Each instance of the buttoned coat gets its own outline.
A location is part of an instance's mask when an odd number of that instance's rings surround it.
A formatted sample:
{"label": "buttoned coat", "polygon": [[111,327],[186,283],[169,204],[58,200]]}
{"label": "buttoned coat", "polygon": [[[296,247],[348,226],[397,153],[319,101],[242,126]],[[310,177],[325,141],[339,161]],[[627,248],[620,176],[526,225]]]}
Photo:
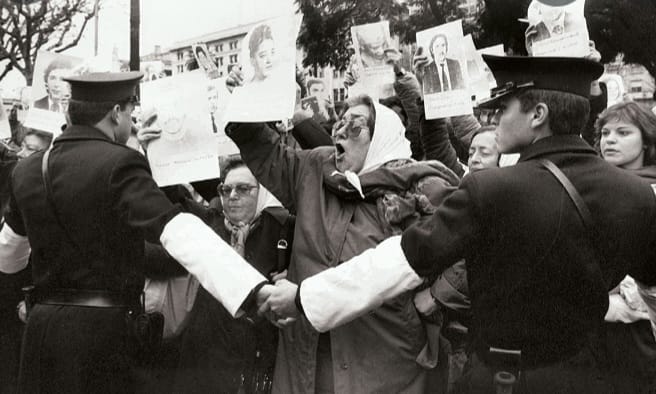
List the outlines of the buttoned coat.
{"label": "buttoned coat", "polygon": [[[638,178],[605,162],[578,135],[549,137],[539,140],[524,150],[516,166],[482,171],[464,177],[459,189],[449,196],[430,219],[409,228],[402,237],[402,247],[411,266],[421,275],[431,275],[465,256],[474,318],[473,335],[485,345],[523,350],[523,360],[542,364],[564,359],[581,349],[589,332],[602,322],[608,306],[608,293],[629,271],[646,284],[655,285],[654,253],[656,201],[650,185]],[[592,214],[593,234],[587,231],[572,201],[561,184],[537,160],[550,159],[570,179]]]}

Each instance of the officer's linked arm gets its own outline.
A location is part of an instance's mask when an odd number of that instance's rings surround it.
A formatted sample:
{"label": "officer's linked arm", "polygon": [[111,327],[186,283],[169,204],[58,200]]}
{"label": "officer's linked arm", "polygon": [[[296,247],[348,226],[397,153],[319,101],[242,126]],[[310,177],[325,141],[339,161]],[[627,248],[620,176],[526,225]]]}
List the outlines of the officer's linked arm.
{"label": "officer's linked arm", "polygon": [[255,289],[259,288],[268,280],[248,263],[229,245],[199,219],[193,215],[185,213],[179,213],[166,224],[159,239],[169,254],[179,262],[193,275],[198,279],[202,286],[226,308],[232,316],[238,316],[243,313],[242,306],[254,296]]}
{"label": "officer's linked arm", "polygon": [[314,328],[321,332],[325,332],[351,321],[377,308],[386,301],[415,288],[423,283],[423,279],[416,274],[406,259],[400,244],[401,236],[394,236],[384,241],[377,246],[333,268],[328,269],[303,281],[299,288],[301,309]]}
{"label": "officer's linked arm", "polygon": [[7,222],[5,224],[0,232],[0,272],[7,274],[12,274],[21,271],[27,266],[31,248],[27,237],[16,233]]}
{"label": "officer's linked arm", "polygon": [[646,303],[650,322],[651,322],[652,333],[656,340],[656,286],[648,286],[636,280],[636,283],[638,286],[639,293],[642,299]]}

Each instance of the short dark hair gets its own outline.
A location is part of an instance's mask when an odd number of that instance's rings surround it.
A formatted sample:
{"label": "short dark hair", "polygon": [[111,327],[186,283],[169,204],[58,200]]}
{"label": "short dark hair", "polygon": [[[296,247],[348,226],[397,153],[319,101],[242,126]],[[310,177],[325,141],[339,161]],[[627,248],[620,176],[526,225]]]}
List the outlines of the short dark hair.
{"label": "short dark hair", "polygon": [[56,58],[48,64],[44,71],[44,81],[47,83],[48,78],[51,72],[56,69],[71,69],[75,66],[71,60],[64,58]]}
{"label": "short dark hair", "polygon": [[447,51],[448,53],[448,45],[449,47],[447,36],[444,34],[441,33],[436,35],[431,39],[429,46],[429,51],[432,57],[434,57],[433,48],[434,43],[437,39],[438,38],[443,38],[444,40]]}
{"label": "short dark hair", "polygon": [[580,134],[587,123],[589,116],[590,108],[589,99],[575,94],[557,91],[540,89],[525,89],[514,95],[520,102],[522,112],[527,112],[539,103],[544,103],[549,109],[548,122],[553,135],[576,134]]}
{"label": "short dark hair", "polygon": [[268,25],[264,24],[256,27],[252,32],[249,41],[249,50],[251,59],[254,58],[260,44],[264,41],[268,39],[273,40],[273,37],[271,27]]}
{"label": "short dark hair", "polygon": [[370,111],[371,115],[367,121],[367,126],[370,131],[370,137],[373,138],[374,133],[376,116],[376,112],[374,103],[373,99],[369,96],[365,94],[362,94],[347,98],[345,105],[340,114],[340,118],[350,108],[359,105],[364,105],[368,107]]}
{"label": "short dark hair", "polygon": [[68,111],[71,123],[75,125],[81,125],[94,126],[99,122],[113,109],[115,105],[119,105],[121,111],[125,110],[126,106],[130,102],[130,98],[120,102],[108,101],[95,102],[75,100],[69,100]]}
{"label": "short dark hair", "polygon": [[644,166],[656,164],[656,116],[652,112],[645,109],[635,102],[629,101],[615,104],[606,109],[600,114],[595,122],[595,144],[599,145],[601,129],[609,122],[614,121],[624,121],[637,127],[641,133],[643,144],[646,147],[643,162]]}

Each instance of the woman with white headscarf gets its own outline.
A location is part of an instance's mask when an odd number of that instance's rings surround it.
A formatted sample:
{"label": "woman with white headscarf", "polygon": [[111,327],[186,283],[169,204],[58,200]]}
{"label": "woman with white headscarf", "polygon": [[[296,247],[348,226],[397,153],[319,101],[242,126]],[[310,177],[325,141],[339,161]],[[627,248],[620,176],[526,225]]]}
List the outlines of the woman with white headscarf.
{"label": "woman with white headscarf", "polygon": [[[229,124],[227,133],[237,144],[245,161],[258,180],[272,192],[289,210],[297,215],[296,228],[288,279],[295,283],[346,260],[379,243],[433,210],[434,205],[458,183],[458,177],[438,162],[416,162],[410,158],[411,152],[400,119],[393,111],[375,103],[369,96],[358,96],[347,101],[347,106],[333,129],[334,146],[301,151],[295,151],[280,145],[277,134],[264,123]],[[427,342],[427,333],[413,302],[415,292],[407,292],[364,317],[324,334],[317,333],[304,318],[281,331],[273,390],[278,393],[327,393],[397,392],[422,393],[428,388],[426,369],[418,361]]]}

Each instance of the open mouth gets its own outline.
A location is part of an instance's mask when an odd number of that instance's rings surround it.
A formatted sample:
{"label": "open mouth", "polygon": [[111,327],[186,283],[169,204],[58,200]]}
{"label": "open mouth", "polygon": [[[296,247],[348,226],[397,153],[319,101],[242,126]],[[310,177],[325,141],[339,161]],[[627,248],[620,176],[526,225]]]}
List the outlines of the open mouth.
{"label": "open mouth", "polygon": [[338,156],[339,156],[345,153],[345,151],[343,147],[340,143],[336,143],[335,146],[336,152]]}

